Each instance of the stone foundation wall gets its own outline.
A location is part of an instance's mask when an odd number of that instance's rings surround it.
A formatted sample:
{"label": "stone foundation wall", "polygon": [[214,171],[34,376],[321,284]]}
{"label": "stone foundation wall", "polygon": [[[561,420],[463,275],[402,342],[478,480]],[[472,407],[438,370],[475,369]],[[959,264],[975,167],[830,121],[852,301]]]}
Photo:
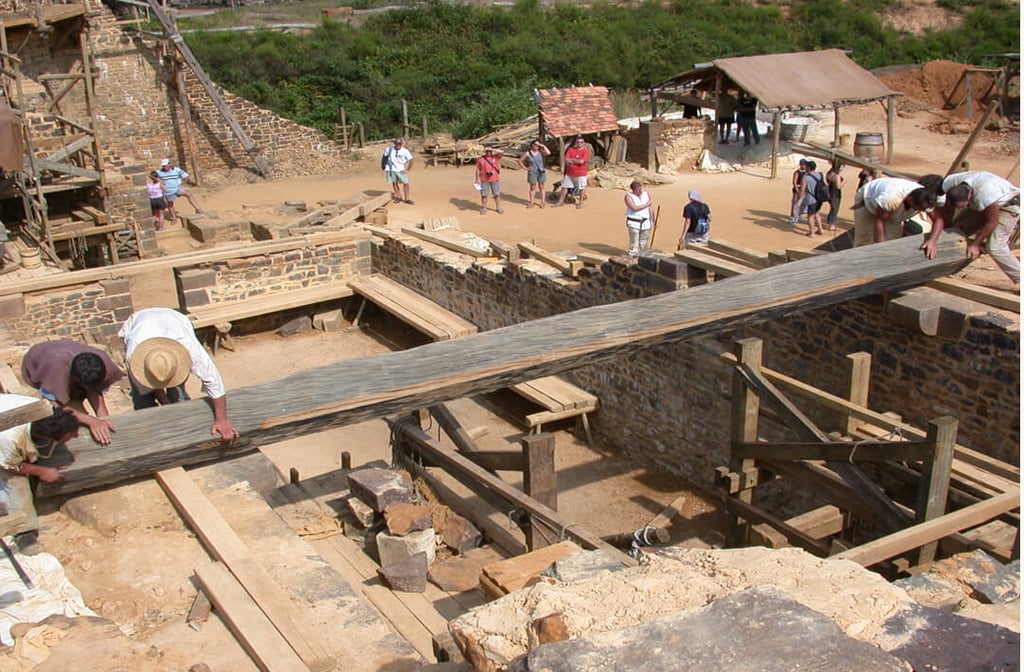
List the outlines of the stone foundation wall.
{"label": "stone foundation wall", "polygon": [[[1019,461],[1019,324],[995,315],[972,316],[960,339],[933,337],[892,323],[883,312],[885,297],[872,297],[765,323],[729,334],[654,346],[611,361],[570,371],[565,377],[600,397],[601,408],[591,419],[593,431],[602,444],[652,461],[698,482],[711,483],[714,467],[728,463],[731,368],[719,355],[731,351],[734,339],[755,336],[764,339],[765,366],[845,397],[845,355],[864,350],[873,355],[870,406],[875,410],[900,412],[907,421],[923,428],[929,420],[948,414],[960,418],[960,442],[1012,463]],[[534,262],[472,264],[466,256],[424,248],[414,240],[387,239],[374,246],[374,270],[394,278],[486,330],[596,305],[682,288],[685,268],[671,259],[645,258],[633,266],[611,260],[599,268],[587,268],[576,282]],[[825,431],[841,430],[840,417],[794,397],[794,401]],[[762,416],[762,434],[779,440],[789,434]]]}
{"label": "stone foundation wall", "polygon": [[39,293],[5,295],[0,298],[0,318],[9,337],[13,340],[34,343],[47,338],[66,338],[98,343],[114,352],[118,343],[117,333],[123,323],[134,311],[128,279],[94,281]]}
{"label": "stone foundation wall", "polygon": [[185,312],[206,305],[238,302],[265,295],[323,286],[334,283],[344,283],[355,276],[369,273],[371,264],[369,238],[342,241],[265,254],[245,256],[193,266],[185,266],[174,269],[181,310]]}
{"label": "stone foundation wall", "polygon": [[664,173],[673,173],[680,169],[693,166],[705,147],[714,147],[716,143],[715,128],[713,123],[703,119],[645,120],[638,127],[627,132],[627,160],[639,164],[649,171]]}

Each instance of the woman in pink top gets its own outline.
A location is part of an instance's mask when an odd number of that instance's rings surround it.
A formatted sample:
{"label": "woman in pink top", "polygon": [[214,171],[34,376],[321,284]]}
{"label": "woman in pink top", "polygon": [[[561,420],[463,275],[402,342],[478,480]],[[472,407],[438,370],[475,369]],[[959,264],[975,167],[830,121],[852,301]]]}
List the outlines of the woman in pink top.
{"label": "woman in pink top", "polygon": [[154,224],[155,230],[159,231],[163,229],[164,210],[167,208],[167,204],[164,186],[156,171],[153,171],[149,174],[146,186],[151,208],[151,212],[154,218]]}

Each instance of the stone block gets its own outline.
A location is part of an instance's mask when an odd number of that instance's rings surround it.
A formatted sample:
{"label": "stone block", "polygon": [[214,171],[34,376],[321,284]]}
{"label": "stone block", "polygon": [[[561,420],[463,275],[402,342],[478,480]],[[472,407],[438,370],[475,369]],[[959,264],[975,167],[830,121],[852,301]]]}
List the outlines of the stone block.
{"label": "stone block", "polygon": [[563,582],[569,582],[588,577],[600,571],[619,571],[625,567],[622,562],[610,556],[602,550],[581,550],[557,560],[546,570],[542,574]]}
{"label": "stone block", "polygon": [[348,480],[350,492],[376,511],[381,512],[389,506],[396,503],[411,503],[411,483],[407,474],[389,469],[373,468],[355,470],[348,474]]}
{"label": "stone block", "polygon": [[671,280],[679,282],[685,282],[687,277],[686,270],[686,264],[679,259],[667,257],[658,257],[657,272],[660,275]]}
{"label": "stone block", "polygon": [[993,670],[1020,670],[1020,634],[1000,626],[922,606],[915,605],[885,620],[883,634],[876,638],[876,642],[891,654],[909,663],[914,670],[955,670],[959,672],[989,672]]}
{"label": "stone block", "polygon": [[410,533],[404,536],[397,536],[384,531],[377,534],[376,541],[380,565],[385,567],[410,558],[419,553],[424,552],[428,565],[434,562],[435,556],[436,535],[433,529],[428,529]]}
{"label": "stone block", "polygon": [[326,332],[336,332],[341,330],[345,321],[341,309],[334,310],[318,313],[314,315],[312,324],[314,328]]}
{"label": "stone block", "polygon": [[20,317],[26,313],[26,306],[24,298],[24,294],[19,293],[7,296],[0,297],[0,318]]}
{"label": "stone block", "polygon": [[965,600],[965,595],[954,585],[940,577],[926,573],[914,575],[894,582],[892,584],[905,590],[919,604],[951,613],[956,612]]}
{"label": "stone block", "polygon": [[217,227],[213,225],[188,216],[186,219],[186,225],[190,235],[194,239],[200,242],[213,242],[217,236]]}
{"label": "stone block", "polygon": [[391,589],[406,592],[413,592],[420,593],[425,592],[428,566],[427,553],[419,552],[409,558],[388,564],[378,568],[377,573]]}
{"label": "stone block", "polygon": [[357,497],[351,496],[344,499],[345,506],[347,511],[356,522],[359,525],[363,528],[370,528],[376,521],[377,513],[367,504]]}
{"label": "stone block", "polygon": [[117,279],[103,280],[99,281],[100,286],[103,288],[105,294],[108,296],[130,293],[130,280],[126,278]]}
{"label": "stone block", "polygon": [[[894,672],[907,670],[904,663],[871,644],[848,637],[827,617],[805,606],[774,587],[757,587],[717,600],[697,611],[687,610],[656,620],[583,638],[577,638],[540,645],[508,667],[509,672],[523,672],[527,670],[579,670],[592,668],[592,661],[600,661],[600,669],[640,672],[718,672],[731,669],[754,669],[764,672],[790,672],[795,669],[819,669],[834,672]],[[459,642],[459,632],[452,634]]]}
{"label": "stone block", "polygon": [[416,531],[425,530],[432,527],[430,510],[424,505],[408,503],[396,503],[387,507],[383,512],[385,521],[389,532],[394,535],[403,536]]}
{"label": "stone block", "polygon": [[196,289],[182,292],[181,296],[184,309],[185,308],[192,308],[210,304],[209,296],[206,289]]}
{"label": "stone block", "polygon": [[441,533],[444,544],[460,555],[479,546],[482,541],[482,533],[465,518],[453,512],[449,512]]}
{"label": "stone block", "polygon": [[964,592],[969,594],[979,601],[993,604],[1008,603],[1018,601],[1020,588],[1019,567],[1005,565],[983,551],[978,549],[970,552],[960,553],[936,563],[932,571],[948,579],[953,578],[965,587]]}
{"label": "stone block", "polygon": [[180,290],[184,291],[203,288],[215,287],[217,283],[217,272],[211,268],[188,268],[186,269],[176,269],[176,279]]}
{"label": "stone block", "polygon": [[502,556],[489,547],[483,547],[458,556],[450,556],[443,559],[436,559],[428,571],[429,580],[444,590],[450,592],[463,592],[478,589],[481,571],[483,566],[502,560]]}
{"label": "stone block", "polygon": [[278,328],[275,332],[280,336],[285,337],[312,330],[312,321],[310,317],[304,315],[294,318]]}

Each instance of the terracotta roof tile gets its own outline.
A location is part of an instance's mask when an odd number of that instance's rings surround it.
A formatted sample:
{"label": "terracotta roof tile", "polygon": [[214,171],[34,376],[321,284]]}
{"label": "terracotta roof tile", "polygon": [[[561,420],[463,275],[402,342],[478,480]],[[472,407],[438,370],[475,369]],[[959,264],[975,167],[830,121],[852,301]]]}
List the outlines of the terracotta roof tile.
{"label": "terracotta roof tile", "polygon": [[562,89],[557,88],[538,90],[539,113],[548,132],[554,137],[618,130],[618,121],[612,107],[607,88],[600,86],[588,86]]}

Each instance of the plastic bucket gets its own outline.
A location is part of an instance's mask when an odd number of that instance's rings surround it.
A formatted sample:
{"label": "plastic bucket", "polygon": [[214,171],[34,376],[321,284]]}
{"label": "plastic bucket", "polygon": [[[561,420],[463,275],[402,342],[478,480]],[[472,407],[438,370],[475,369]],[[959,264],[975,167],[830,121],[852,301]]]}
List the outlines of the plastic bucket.
{"label": "plastic bucket", "polygon": [[853,150],[854,156],[862,158],[872,162],[877,162],[881,160],[884,149],[884,142],[882,133],[864,132],[857,132]]}

